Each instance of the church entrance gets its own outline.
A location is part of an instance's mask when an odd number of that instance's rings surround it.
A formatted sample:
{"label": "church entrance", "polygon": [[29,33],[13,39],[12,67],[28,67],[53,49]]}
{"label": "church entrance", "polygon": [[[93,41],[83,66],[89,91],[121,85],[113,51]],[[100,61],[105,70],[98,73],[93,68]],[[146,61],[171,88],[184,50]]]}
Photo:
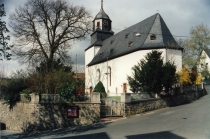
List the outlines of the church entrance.
{"label": "church entrance", "polygon": [[90,86],[90,96],[92,94],[93,88],[94,87]]}
{"label": "church entrance", "polygon": [[123,93],[126,93],[127,91],[127,84],[125,83],[123,83]]}

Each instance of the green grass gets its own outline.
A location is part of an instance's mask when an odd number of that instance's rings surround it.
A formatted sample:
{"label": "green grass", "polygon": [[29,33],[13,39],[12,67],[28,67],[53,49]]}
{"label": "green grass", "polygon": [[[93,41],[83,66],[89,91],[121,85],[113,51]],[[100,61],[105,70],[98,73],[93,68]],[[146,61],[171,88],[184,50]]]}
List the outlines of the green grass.
{"label": "green grass", "polygon": [[106,98],[116,99],[114,100],[119,100],[120,101],[121,100],[121,96],[109,96]]}

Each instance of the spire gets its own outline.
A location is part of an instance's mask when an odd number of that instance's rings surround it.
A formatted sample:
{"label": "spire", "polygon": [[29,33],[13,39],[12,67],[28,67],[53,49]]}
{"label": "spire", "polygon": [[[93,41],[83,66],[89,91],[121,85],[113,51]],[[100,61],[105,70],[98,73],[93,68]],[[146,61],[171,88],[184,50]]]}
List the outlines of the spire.
{"label": "spire", "polygon": [[109,19],[110,20],[109,16],[104,12],[103,7],[103,0],[101,0],[101,8],[99,12],[96,16],[95,19]]}

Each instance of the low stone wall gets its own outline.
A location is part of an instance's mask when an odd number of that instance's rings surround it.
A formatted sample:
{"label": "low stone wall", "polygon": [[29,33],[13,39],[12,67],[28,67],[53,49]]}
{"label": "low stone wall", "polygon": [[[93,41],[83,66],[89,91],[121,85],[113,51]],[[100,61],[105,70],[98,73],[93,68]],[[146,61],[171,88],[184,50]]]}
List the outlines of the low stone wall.
{"label": "low stone wall", "polygon": [[126,117],[130,117],[134,115],[150,111],[162,108],[176,106],[192,102],[193,101],[198,99],[203,96],[207,94],[205,90],[206,89],[201,89],[203,90],[195,91],[197,92],[187,93],[181,94],[177,96],[173,96],[165,98],[153,99],[142,100],[127,102],[125,102],[125,111],[124,116]]}
{"label": "low stone wall", "polygon": [[[3,102],[0,102],[0,122],[6,124],[6,129],[10,130],[29,131],[39,130],[39,131],[43,130],[60,128],[65,127],[69,127],[77,125],[89,125],[95,123],[100,122],[100,103],[90,103],[92,102],[87,103],[81,102],[69,104],[62,104],[56,103],[58,104],[46,103],[34,103],[36,104],[30,103],[19,103],[10,110],[8,106],[3,104]],[[68,107],[69,106],[79,106],[79,118],[70,118],[66,116],[66,107]]]}

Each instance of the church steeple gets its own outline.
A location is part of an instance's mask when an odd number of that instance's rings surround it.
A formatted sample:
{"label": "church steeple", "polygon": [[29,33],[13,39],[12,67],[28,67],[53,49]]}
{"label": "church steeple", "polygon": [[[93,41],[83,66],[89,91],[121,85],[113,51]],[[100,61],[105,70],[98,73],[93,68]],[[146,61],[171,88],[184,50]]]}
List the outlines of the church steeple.
{"label": "church steeple", "polygon": [[103,0],[101,0],[101,8],[98,14],[97,14],[92,22],[93,22],[93,34],[91,35],[92,41],[90,42],[94,43],[96,41],[102,41],[109,37],[113,35],[114,33],[111,29],[111,24],[112,22],[109,17],[105,12],[103,8]]}
{"label": "church steeple", "polygon": [[101,8],[98,14],[96,15],[94,20],[99,19],[106,19],[110,20],[109,16],[104,12],[103,5],[103,0],[101,0]]}

